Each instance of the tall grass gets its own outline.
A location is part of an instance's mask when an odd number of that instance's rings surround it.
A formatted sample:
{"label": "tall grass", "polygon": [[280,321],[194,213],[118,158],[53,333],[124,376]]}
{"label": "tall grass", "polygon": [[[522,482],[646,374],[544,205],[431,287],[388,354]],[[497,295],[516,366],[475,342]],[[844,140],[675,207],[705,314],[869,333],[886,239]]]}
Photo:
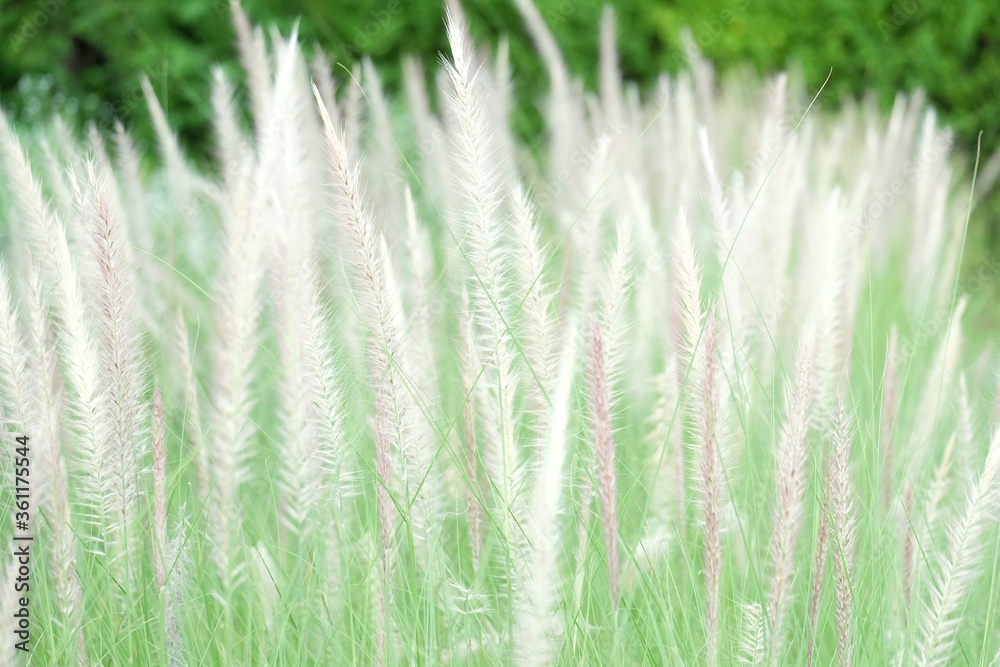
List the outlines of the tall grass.
{"label": "tall grass", "polygon": [[[213,72],[214,163],[202,170],[186,155],[151,84],[143,84],[158,139],[156,150],[139,147],[120,125],[110,143],[95,130],[78,142],[60,124],[22,132],[0,115],[2,255],[0,259],[0,391],[4,420],[3,479],[11,478],[14,435],[31,436],[36,557],[31,583],[32,665],[641,664],[992,664],[998,651],[1000,458],[993,344],[963,330],[967,305],[982,296],[962,272],[973,161],[950,150],[951,136],[917,95],[898,97],[888,117],[867,100],[830,109],[795,76],[717,78],[691,45],[691,70],[640,92],[618,70],[614,14],[607,9],[600,28],[599,93],[591,93],[568,71],[540,12],[518,0],[551,79],[543,144],[523,145],[508,124],[516,83],[505,41],[495,53],[473,42],[458,5],[448,5],[449,50],[435,74],[405,61],[405,95],[387,95],[370,61],[349,72],[317,53],[309,64],[295,36],[257,29],[234,3],[234,23],[246,89]],[[13,663],[11,559],[0,559],[3,665]],[[2,484],[3,512],[13,508],[12,484]],[[971,267],[980,284],[992,267]]]}

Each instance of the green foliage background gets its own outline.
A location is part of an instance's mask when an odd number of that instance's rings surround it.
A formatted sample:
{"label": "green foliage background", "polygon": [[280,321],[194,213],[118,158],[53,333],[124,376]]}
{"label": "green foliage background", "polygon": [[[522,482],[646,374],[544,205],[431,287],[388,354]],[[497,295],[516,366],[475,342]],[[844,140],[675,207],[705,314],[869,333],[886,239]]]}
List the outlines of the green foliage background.
{"label": "green foliage background", "polygon": [[[984,157],[992,154],[1000,138],[1000,3],[995,0],[823,0],[805,3],[798,0],[616,0],[622,69],[627,78],[647,84],[662,70],[676,70],[681,60],[681,30],[688,26],[700,47],[723,71],[748,62],[765,73],[797,64],[814,90],[833,72],[822,103],[834,105],[841,96],[870,90],[888,107],[896,91],[923,88],[967,149],[974,149],[976,136],[983,129]],[[212,64],[223,63],[235,71],[236,61],[228,0],[0,0],[0,104],[29,124],[58,109],[82,122],[94,120],[105,129],[118,116],[142,138],[152,137],[138,82],[143,73],[150,77],[184,143],[198,156],[208,149],[208,83]],[[348,64],[367,53],[381,66],[390,89],[398,86],[400,55],[413,52],[431,64],[445,48],[442,0],[244,0],[250,19],[259,24],[275,24],[286,33],[300,16],[299,31],[306,42],[320,44],[335,61]],[[462,4],[478,37],[495,43],[500,35],[509,34],[521,107],[516,118],[518,131],[526,136],[539,132],[544,124],[532,104],[547,82],[512,0],[465,0]],[[604,0],[535,0],[561,44],[570,68],[593,85],[596,71],[598,23]],[[995,222],[1000,210],[996,196],[981,213]],[[983,227],[996,237],[997,223]]]}

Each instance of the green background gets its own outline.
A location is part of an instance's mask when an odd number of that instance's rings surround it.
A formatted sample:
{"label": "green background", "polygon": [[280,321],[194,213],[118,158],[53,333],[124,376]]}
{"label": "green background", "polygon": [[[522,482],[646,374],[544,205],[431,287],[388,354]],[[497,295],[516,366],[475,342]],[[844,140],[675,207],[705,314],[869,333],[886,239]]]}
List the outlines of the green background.
{"label": "green background", "polygon": [[[681,59],[681,29],[689,27],[703,52],[724,71],[747,61],[764,73],[799,64],[811,89],[816,90],[833,70],[823,105],[870,90],[888,107],[897,91],[922,87],[966,149],[973,150],[977,133],[983,131],[984,158],[997,148],[1000,131],[1000,1],[935,2],[931,0],[827,0],[804,3],[798,0],[624,0],[615,3],[624,76],[648,85],[659,71],[676,69]],[[143,139],[152,139],[138,81],[143,72],[150,77],[184,143],[195,156],[207,154],[210,66],[221,62],[236,73],[236,55],[228,0],[40,0],[12,2],[0,0],[0,103],[24,124],[32,124],[58,108],[81,123],[94,119],[105,129],[118,116]],[[389,90],[399,88],[399,56],[414,52],[431,65],[445,47],[442,1],[381,0],[317,1],[245,0],[245,7],[254,24],[274,24],[286,33],[300,16],[300,33],[307,44],[320,44],[336,62],[351,63],[363,52],[381,66]],[[519,134],[530,136],[539,132],[543,123],[533,102],[547,83],[519,15],[510,0],[467,0],[462,3],[477,37],[494,43],[502,33],[510,36],[520,107],[515,120]],[[536,0],[555,34],[572,71],[594,85],[601,0]],[[977,216],[981,234],[996,242],[1000,206],[994,196]]]}

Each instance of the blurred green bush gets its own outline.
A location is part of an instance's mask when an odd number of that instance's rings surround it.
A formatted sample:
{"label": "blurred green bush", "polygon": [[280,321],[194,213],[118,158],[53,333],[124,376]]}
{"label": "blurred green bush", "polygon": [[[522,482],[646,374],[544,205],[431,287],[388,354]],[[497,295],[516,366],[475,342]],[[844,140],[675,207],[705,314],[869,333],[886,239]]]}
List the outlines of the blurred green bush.
{"label": "blurred green bush", "polygon": [[[649,83],[663,69],[675,70],[681,58],[680,29],[688,26],[701,49],[724,70],[749,62],[761,71],[779,70],[792,62],[799,63],[809,85],[817,89],[833,69],[826,100],[871,89],[886,106],[897,91],[922,87],[965,144],[973,144],[979,129],[984,130],[984,153],[991,153],[1000,134],[1000,1],[935,2],[928,0],[828,0],[806,3],[795,0],[621,0],[615,2],[622,68],[627,78]],[[0,0],[0,103],[26,124],[59,110],[81,122],[93,120],[105,128],[118,116],[142,138],[152,137],[138,81],[143,72],[149,76],[181,137],[195,155],[206,153],[208,131],[210,66],[219,62],[237,71],[229,0],[91,0],[82,3],[65,0]],[[332,3],[315,0],[244,0],[253,22],[276,25],[286,34],[300,16],[299,31],[305,41],[320,44],[335,61],[350,63],[366,53],[385,68],[387,86],[398,87],[400,55],[414,52],[431,64],[445,47],[442,0],[344,0]],[[509,34],[520,100],[535,99],[547,84],[519,15],[510,0],[467,0],[462,3],[479,38],[494,41],[502,34]],[[596,73],[598,23],[604,0],[535,0],[563,48],[570,68],[593,84]],[[537,109],[523,104],[516,119],[518,131],[529,135],[542,128]]]}

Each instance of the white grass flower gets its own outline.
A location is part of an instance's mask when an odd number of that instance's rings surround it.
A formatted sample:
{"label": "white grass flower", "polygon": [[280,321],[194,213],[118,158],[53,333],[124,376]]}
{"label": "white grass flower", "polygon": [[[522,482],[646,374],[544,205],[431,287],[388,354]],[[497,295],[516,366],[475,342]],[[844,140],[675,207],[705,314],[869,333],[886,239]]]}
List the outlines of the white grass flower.
{"label": "white grass flower", "polygon": [[[887,114],[868,101],[821,109],[798,76],[719,77],[689,32],[681,35],[688,68],[661,75],[649,91],[626,79],[635,54],[618,51],[631,18],[608,6],[594,29],[593,77],[570,70],[554,37],[560,10],[515,0],[548,82],[539,141],[522,137],[523,56],[515,39],[478,44],[457,0],[446,2],[448,53],[436,64],[404,59],[401,86],[362,47],[348,69],[291,31],[256,26],[236,0],[231,1],[237,75],[223,61],[210,71],[208,164],[179,138],[174,91],[157,78],[140,82],[156,142],[148,149],[116,121],[111,138],[93,124],[80,133],[62,116],[35,128],[0,112],[0,469],[32,481],[26,502],[10,484],[0,484],[0,506],[31,505],[33,661],[40,664],[143,663],[595,664],[632,661],[671,664],[911,664],[989,663],[1000,627],[991,597],[998,574],[993,536],[1000,499],[1000,434],[984,442],[997,425],[996,356],[981,326],[961,326],[991,295],[963,282],[967,183],[959,148],[920,94],[900,94]],[[993,157],[971,195],[977,205],[1000,169]],[[15,600],[7,589],[0,596],[7,654]],[[10,441],[30,434],[30,476]],[[959,491],[986,458],[982,474],[961,505]],[[820,435],[815,417],[835,413]]]}

